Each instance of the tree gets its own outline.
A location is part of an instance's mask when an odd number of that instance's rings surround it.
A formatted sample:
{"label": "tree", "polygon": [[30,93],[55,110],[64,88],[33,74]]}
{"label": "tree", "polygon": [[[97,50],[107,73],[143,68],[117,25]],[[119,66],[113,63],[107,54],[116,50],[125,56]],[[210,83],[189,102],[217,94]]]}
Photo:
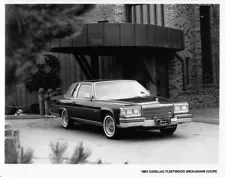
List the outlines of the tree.
{"label": "tree", "polygon": [[82,19],[80,16],[95,7],[93,6],[95,5],[85,4],[19,4],[7,4],[5,7],[5,13],[6,22],[5,26],[6,30],[5,42],[6,64],[5,63],[6,70],[5,81],[6,89],[6,93],[18,83],[21,82],[26,74],[32,71],[32,67],[35,62],[36,55],[41,53],[47,50],[49,44],[56,39],[63,39],[67,40],[78,35],[82,27]]}

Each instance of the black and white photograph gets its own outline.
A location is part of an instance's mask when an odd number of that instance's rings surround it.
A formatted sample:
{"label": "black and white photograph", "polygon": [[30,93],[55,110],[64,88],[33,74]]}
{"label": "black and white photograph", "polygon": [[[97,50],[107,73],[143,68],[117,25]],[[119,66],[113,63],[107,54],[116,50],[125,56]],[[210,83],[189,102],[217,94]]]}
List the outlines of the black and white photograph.
{"label": "black and white photograph", "polygon": [[[4,137],[3,141],[5,174],[17,174],[6,170],[16,168],[15,164],[25,165],[31,164],[25,168],[41,165],[53,167],[57,164],[66,168],[70,166],[81,167],[85,165],[92,168],[104,167],[108,168],[112,165],[120,165],[122,169],[130,168],[134,165],[140,165],[135,173],[144,176],[161,174],[208,175],[217,175],[220,162],[220,86],[220,46],[220,15],[221,7],[219,2],[195,3],[154,3],[150,1],[142,2],[81,3],[74,2],[66,3],[62,2],[58,3],[4,3],[5,12],[4,35],[5,42],[4,79],[5,84],[4,89]],[[177,168],[165,168],[174,164]],[[200,164],[208,167],[197,168]],[[183,168],[186,163],[191,168]],[[155,169],[150,165],[159,165]]]}

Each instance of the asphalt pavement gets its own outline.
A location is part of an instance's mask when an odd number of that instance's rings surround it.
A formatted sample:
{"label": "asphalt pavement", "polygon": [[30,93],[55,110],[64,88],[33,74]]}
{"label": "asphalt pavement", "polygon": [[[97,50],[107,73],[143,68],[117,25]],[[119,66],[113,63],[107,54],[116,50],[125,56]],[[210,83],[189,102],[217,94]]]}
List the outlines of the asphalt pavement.
{"label": "asphalt pavement", "polygon": [[219,122],[219,117],[220,113],[219,108],[206,108],[202,109],[191,109],[190,111],[193,115],[193,121],[196,122],[208,123],[213,124],[217,124],[218,126]]}
{"label": "asphalt pavement", "polygon": [[218,153],[219,141],[219,126],[215,124],[202,123],[198,122],[193,122],[179,125],[177,131],[171,136],[162,136],[159,131],[135,131],[129,132],[117,140],[109,140],[104,135],[101,127],[97,127],[81,125],[77,125],[71,130],[63,129],[59,118],[47,118],[45,119],[34,119],[6,120],[6,123],[11,125],[14,128],[20,130],[20,138],[21,144],[25,149],[30,148],[34,150],[34,157],[33,164],[49,164],[51,163],[49,159],[50,148],[49,144],[59,142],[68,144],[67,154],[69,155],[73,153],[74,148],[81,142],[83,143],[84,147],[89,149],[92,153],[88,160],[92,162],[100,159],[104,162],[114,164],[123,164],[127,162],[130,164],[217,164],[219,157]]}

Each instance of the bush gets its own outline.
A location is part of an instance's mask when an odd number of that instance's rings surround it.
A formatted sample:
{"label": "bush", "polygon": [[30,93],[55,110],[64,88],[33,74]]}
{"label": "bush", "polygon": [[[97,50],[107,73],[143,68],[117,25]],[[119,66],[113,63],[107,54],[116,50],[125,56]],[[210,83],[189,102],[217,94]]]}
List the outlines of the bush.
{"label": "bush", "polygon": [[[96,160],[98,161],[92,162],[88,161],[89,156],[90,158],[91,152],[89,149],[85,149],[83,145],[83,143],[79,143],[79,144],[74,150],[72,155],[68,158],[66,151],[68,147],[67,143],[62,143],[56,142],[56,144],[50,143],[50,146],[51,152],[49,155],[50,161],[51,159],[52,164],[88,164],[86,163],[93,164],[110,164],[106,162],[104,162],[100,159]],[[33,150],[31,149],[27,149],[24,153],[24,148],[22,147],[18,149],[13,142],[14,141],[6,141],[5,148],[5,163],[8,164],[29,164],[33,163],[32,158],[33,160]],[[128,165],[128,162],[123,163]]]}
{"label": "bush", "polygon": [[81,142],[75,149],[71,157],[68,162],[68,164],[83,164],[88,162],[87,160],[90,155],[91,155],[91,151],[87,150],[89,149],[84,149],[83,145]]}
{"label": "bush", "polygon": [[20,150],[16,150],[16,148],[10,148],[5,150],[5,164],[30,164],[32,163],[33,155],[33,150],[31,149],[27,149],[25,153],[22,147]]}
{"label": "bush", "polygon": [[52,143],[51,142],[50,147],[52,152],[50,154],[50,159],[53,164],[62,164],[67,157],[66,158],[65,152],[67,148],[68,147],[66,143],[65,144],[61,144],[57,142],[55,145]]}

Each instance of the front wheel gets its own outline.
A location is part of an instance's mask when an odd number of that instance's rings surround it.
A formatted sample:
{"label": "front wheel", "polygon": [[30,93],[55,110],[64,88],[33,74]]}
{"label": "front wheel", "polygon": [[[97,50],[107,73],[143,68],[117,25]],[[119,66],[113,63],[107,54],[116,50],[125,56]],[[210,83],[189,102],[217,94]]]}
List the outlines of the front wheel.
{"label": "front wheel", "polygon": [[68,113],[66,108],[65,107],[62,111],[61,116],[61,120],[62,126],[66,129],[72,128],[74,124],[74,121],[70,119],[70,117],[69,113]]}
{"label": "front wheel", "polygon": [[117,129],[116,124],[114,119],[111,115],[107,114],[108,115],[105,115],[103,122],[103,129],[106,136],[106,137],[111,139],[116,137],[117,133]]}
{"label": "front wheel", "polygon": [[162,128],[161,127],[160,132],[163,134],[169,134],[167,135],[172,134],[176,131],[177,128],[177,125],[176,125],[172,127]]}

